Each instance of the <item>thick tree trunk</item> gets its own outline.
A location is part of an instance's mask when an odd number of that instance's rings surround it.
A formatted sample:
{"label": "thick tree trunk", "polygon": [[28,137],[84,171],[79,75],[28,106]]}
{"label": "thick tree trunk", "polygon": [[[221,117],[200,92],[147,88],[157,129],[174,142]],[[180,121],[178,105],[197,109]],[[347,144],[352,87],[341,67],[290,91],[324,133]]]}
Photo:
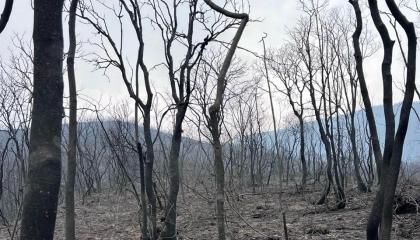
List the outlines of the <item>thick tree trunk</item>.
{"label": "thick tree trunk", "polygon": [[217,120],[218,119],[217,112],[212,112],[210,116],[211,120],[212,134],[213,142],[214,160],[214,164],[216,179],[216,214],[218,234],[218,240],[226,240],[225,227],[225,222],[224,199],[224,167],[222,155],[222,147],[220,142],[219,123]]}
{"label": "thick tree trunk", "polygon": [[76,82],[75,77],[74,62],[76,47],[75,23],[78,0],[72,0],[69,13],[69,48],[67,60],[67,66],[69,86],[70,103],[69,126],[69,143],[67,157],[67,177],[65,189],[65,240],[75,240],[75,227],[74,190],[76,171],[77,131],[77,103]]}
{"label": "thick tree trunk", "polygon": [[386,126],[385,141],[383,157],[380,172],[381,179],[380,182],[380,186],[375,198],[369,217],[367,225],[367,238],[374,240],[378,239],[378,231],[380,223],[384,200],[384,184],[382,183],[387,171],[386,167],[390,161],[392,154],[392,147],[394,144],[394,135],[395,125],[393,109],[392,92],[392,77],[391,73],[392,55],[394,42],[390,38],[388,31],[381,18],[376,0],[368,0],[371,16],[377,30],[381,37],[382,43],[383,43],[384,53],[382,64],[383,94],[383,101]]}
{"label": "thick tree trunk", "polygon": [[[408,52],[405,91],[397,131],[395,137],[393,135],[392,155],[386,163],[384,160],[384,168],[387,168],[384,173],[381,184],[384,186],[383,206],[382,211],[380,233],[380,239],[387,240],[391,239],[393,208],[393,202],[399,174],[405,138],[407,130],[415,91],[416,87],[415,83],[416,65],[416,53],[417,39],[414,24],[408,20],[402,13],[396,3],[392,0],[386,0],[387,6],[396,20],[404,30],[406,34],[408,43]],[[384,95],[388,95],[388,92],[384,91]]]}
{"label": "thick tree trunk", "polygon": [[179,183],[180,179],[179,172],[179,165],[178,167],[180,148],[182,140],[182,125],[187,109],[187,103],[182,104],[178,105],[177,110],[175,122],[171,143],[171,147],[169,159],[169,184],[168,203],[166,208],[165,223],[165,230],[162,235],[163,239],[174,240],[177,238],[176,224],[176,220],[177,198],[179,190]]}
{"label": "thick tree trunk", "polygon": [[63,110],[63,78],[62,74],[63,66],[63,43],[62,16],[63,0],[52,1],[46,0],[34,0],[34,29],[33,33],[34,49],[34,79],[32,121],[29,148],[29,164],[24,196],[21,226],[21,239],[39,240],[44,239],[53,239],[57,209],[58,194],[60,185],[61,173],[61,134]]}

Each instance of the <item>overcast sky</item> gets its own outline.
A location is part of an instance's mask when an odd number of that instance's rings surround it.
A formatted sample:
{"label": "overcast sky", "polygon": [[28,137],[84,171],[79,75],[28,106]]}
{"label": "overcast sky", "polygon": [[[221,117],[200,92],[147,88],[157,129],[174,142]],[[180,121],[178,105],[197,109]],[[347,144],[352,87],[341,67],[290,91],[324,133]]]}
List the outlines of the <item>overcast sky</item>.
{"label": "overcast sky", "polygon": [[[287,38],[287,29],[293,28],[299,15],[299,1],[295,0],[249,0],[251,8],[251,18],[261,20],[261,22],[252,22],[246,29],[240,44],[252,51],[261,53],[262,48],[259,42],[264,33],[268,33],[267,45],[272,48],[279,47]],[[108,71],[108,78],[103,76],[102,72],[93,71],[93,66],[79,59],[76,63],[77,80],[79,93],[97,99],[101,98],[117,100],[127,99],[128,95],[117,71]],[[17,0],[15,4],[10,21],[4,32],[0,36],[0,55],[4,58],[9,55],[13,34],[23,35],[29,41],[32,33],[33,13],[29,0]],[[381,48],[377,54],[365,62],[366,74],[372,100],[375,105],[382,103],[382,87],[380,75],[380,69],[382,50]],[[145,23],[146,63],[149,68],[161,62],[163,58],[160,38],[160,33],[152,28],[149,23]],[[152,71],[152,84],[159,91],[165,93],[169,92],[166,70],[159,67]],[[78,40],[85,42],[89,40],[94,41],[98,39],[91,27],[78,23],[77,28]],[[137,40],[128,32],[123,43],[130,58],[130,47],[137,45]],[[330,7],[350,8],[347,0],[330,0]],[[83,54],[99,51],[85,43],[82,47]],[[395,78],[401,76],[401,67],[396,63],[393,67]],[[243,52],[237,54],[251,63],[254,61],[251,55]],[[66,48],[67,50],[67,18],[64,17],[64,27]],[[400,101],[402,95],[396,89],[395,101]],[[413,20],[418,21],[418,15],[412,15],[417,17]],[[366,10],[363,15],[369,16]],[[394,47],[394,52],[399,50]],[[395,62],[399,61],[398,56]],[[65,95],[68,95],[67,89]]]}

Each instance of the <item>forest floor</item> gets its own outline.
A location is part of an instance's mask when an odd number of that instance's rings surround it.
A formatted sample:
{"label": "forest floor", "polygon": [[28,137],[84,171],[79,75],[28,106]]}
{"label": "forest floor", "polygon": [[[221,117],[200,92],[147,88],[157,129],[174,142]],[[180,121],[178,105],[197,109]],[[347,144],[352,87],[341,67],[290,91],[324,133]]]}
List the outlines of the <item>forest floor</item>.
{"label": "forest floor", "polygon": [[[284,239],[283,222],[280,212],[280,205],[285,211],[289,239],[365,239],[365,228],[368,215],[374,193],[360,193],[355,189],[348,189],[346,209],[339,210],[332,210],[332,198],[327,205],[317,205],[313,204],[320,195],[322,190],[309,185],[307,192],[303,194],[296,191],[296,187],[286,187],[282,196],[282,205],[279,204],[278,188],[274,186],[262,189],[256,189],[256,193],[252,193],[252,189],[245,189],[242,194],[234,193],[228,190],[225,206],[227,213],[227,230],[229,239],[248,239],[252,240],[275,239]],[[129,192],[117,194],[113,193],[107,193],[95,194],[86,198],[84,202],[77,200],[76,208],[77,239],[91,240],[98,239],[120,240],[127,239],[140,239],[138,219],[138,208],[134,197]],[[196,189],[183,187],[180,192],[179,197],[177,225],[179,239],[217,239],[216,220],[214,216],[215,204],[204,191],[200,192]],[[402,215],[394,215],[393,233],[393,239],[420,239],[420,214],[406,214]],[[55,239],[63,239],[63,230],[64,208],[60,205],[57,220]],[[0,230],[0,239],[7,239],[5,232]],[[420,185],[411,188],[411,192],[420,191]],[[159,217],[163,214],[161,210]]]}
{"label": "forest floor", "polygon": [[[286,187],[282,196],[282,206],[279,202],[278,187],[274,186],[263,189],[256,189],[256,193],[252,193],[252,189],[246,189],[240,194],[227,190],[227,201],[225,205],[227,213],[227,231],[230,239],[253,239],[257,240],[270,239],[284,239],[283,222],[280,212],[280,205],[285,211],[289,239],[365,239],[365,228],[367,219],[374,193],[361,194],[355,188],[347,191],[347,204],[345,209],[339,210],[333,210],[333,198],[325,205],[313,205],[321,193],[321,188],[315,188],[309,185],[307,192],[303,194],[296,191],[295,186]],[[86,199],[84,204],[77,203],[77,235],[79,239],[139,239],[138,208],[134,197],[130,193],[124,194],[96,194]],[[179,239],[217,239],[216,221],[214,212],[215,204],[211,199],[211,195],[197,189],[183,187],[178,198],[179,204],[177,224]],[[405,214],[403,215],[394,215],[393,239],[420,239],[420,214]],[[63,226],[63,215],[64,209],[60,208],[56,235],[57,239],[61,239]],[[419,190],[420,186],[415,186],[411,191]]]}

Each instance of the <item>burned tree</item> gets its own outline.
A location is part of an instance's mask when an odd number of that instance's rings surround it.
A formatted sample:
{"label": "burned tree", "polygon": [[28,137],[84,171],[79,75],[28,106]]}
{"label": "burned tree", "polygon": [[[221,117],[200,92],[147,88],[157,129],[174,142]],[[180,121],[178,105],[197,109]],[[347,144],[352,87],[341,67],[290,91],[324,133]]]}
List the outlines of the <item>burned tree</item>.
{"label": "burned tree", "polygon": [[76,83],[74,65],[74,61],[76,49],[76,34],[75,30],[76,26],[76,13],[78,2],[80,0],[72,0],[69,11],[69,49],[67,59],[67,65],[69,88],[70,102],[69,125],[69,140],[67,156],[67,176],[65,190],[65,231],[65,240],[72,240],[76,239],[75,234],[75,225],[74,192],[76,172],[77,137],[77,100]]}
{"label": "burned tree", "polygon": [[365,112],[368,123],[371,138],[372,146],[376,164],[378,179],[380,182],[380,168],[382,164],[382,154],[377,131],[376,124],[369,95],[365,78],[364,74],[363,63],[363,57],[360,44],[360,37],[362,32],[363,24],[363,20],[361,12],[359,5],[358,0],[352,0],[348,2],[350,2],[354,9],[355,14],[356,18],[356,28],[352,37],[353,41],[354,56],[356,63],[356,68],[358,80],[360,84],[360,90],[365,108]]}
{"label": "burned tree", "polygon": [[34,0],[34,28],[33,32],[34,52],[34,79],[32,119],[29,148],[29,165],[24,194],[22,218],[21,239],[53,239],[57,209],[58,195],[61,177],[61,133],[63,110],[63,42],[62,15],[63,1]]}
{"label": "burned tree", "polygon": [[233,39],[217,78],[217,84],[216,97],[213,104],[209,108],[209,124],[213,142],[215,171],[216,179],[216,215],[218,227],[218,238],[222,240],[226,239],[224,221],[225,221],[224,204],[224,187],[225,183],[224,174],[224,166],[222,154],[222,146],[220,140],[220,122],[221,110],[226,84],[226,76],[233,58],[235,52],[243,32],[249,19],[248,15],[244,13],[234,13],[222,8],[215,4],[210,0],[204,0],[214,10],[226,16],[236,19],[241,19],[240,25]]}
{"label": "burned tree", "polygon": [[[153,93],[151,88],[149,71],[144,59],[145,46],[143,32],[143,18],[141,10],[141,3],[138,1],[131,1],[119,0],[119,7],[114,12],[116,18],[118,19],[120,31],[120,36],[113,36],[111,32],[108,28],[106,19],[100,16],[92,4],[85,4],[82,9],[81,18],[85,20],[104,37],[100,46],[104,56],[94,60],[98,67],[105,70],[109,67],[114,66],[119,70],[121,77],[129,95],[134,100],[135,106],[135,139],[141,174],[141,201],[143,206],[141,235],[146,239],[157,239],[156,216],[156,199],[153,187],[153,172],[154,158],[153,141],[151,131],[151,111],[153,99]],[[129,18],[130,26],[134,31],[138,42],[136,60],[131,65],[124,52],[123,40],[124,25],[119,14],[124,11]],[[140,108],[143,118],[143,131],[146,148],[145,157],[143,157],[143,149],[140,142],[138,124],[138,112]],[[141,80],[143,80],[146,93],[146,100],[142,99],[139,93]],[[111,47],[111,51],[117,58],[113,58],[103,43],[104,39]],[[135,66],[134,73],[130,74],[130,69],[133,64]],[[148,220],[150,216],[151,227],[150,232],[148,228]],[[135,87],[132,83],[133,78],[135,81]],[[147,209],[150,205],[150,211]]]}
{"label": "burned tree", "polygon": [[372,207],[367,226],[367,239],[390,239],[391,235],[392,219],[393,210],[392,206],[400,169],[403,148],[409,120],[415,90],[416,56],[416,49],[417,39],[414,24],[407,19],[393,0],[387,0],[386,3],[392,15],[405,32],[408,40],[407,64],[406,79],[404,97],[401,109],[399,122],[395,133],[395,124],[393,104],[393,84],[391,71],[391,67],[393,56],[393,49],[394,41],[390,38],[387,26],[383,23],[376,0],[368,0],[369,4],[371,16],[377,30],[382,40],[384,53],[382,65],[383,95],[383,100],[386,128],[385,139],[380,185],[378,190]]}
{"label": "burned tree", "polygon": [[[176,220],[177,198],[180,184],[179,163],[180,150],[182,139],[182,128],[196,80],[195,68],[199,65],[202,58],[205,47],[227,29],[237,23],[230,21],[225,21],[218,16],[208,17],[205,10],[199,8],[199,0],[194,0],[187,2],[173,0],[171,5],[164,1],[149,0],[148,3],[153,10],[154,14],[153,23],[160,31],[163,42],[164,55],[165,59],[165,66],[168,72],[168,76],[175,115],[170,146],[168,175],[169,179],[168,202],[166,207],[165,222],[165,228],[161,236],[166,239],[176,239]],[[199,41],[195,40],[199,25],[205,29],[204,35],[207,35],[204,39]],[[183,22],[178,14],[181,8],[187,9],[188,13],[188,18]],[[182,60],[178,63],[174,55],[175,48],[185,50],[181,55]]]}
{"label": "burned tree", "polygon": [[299,138],[300,158],[302,166],[302,173],[301,184],[303,191],[306,186],[308,172],[307,169],[307,163],[305,155],[305,103],[305,94],[308,82],[305,75],[300,67],[302,63],[298,56],[293,52],[293,48],[291,45],[287,45],[277,53],[273,55],[270,67],[281,84],[281,87],[276,87],[278,91],[286,96],[293,113],[299,122]]}

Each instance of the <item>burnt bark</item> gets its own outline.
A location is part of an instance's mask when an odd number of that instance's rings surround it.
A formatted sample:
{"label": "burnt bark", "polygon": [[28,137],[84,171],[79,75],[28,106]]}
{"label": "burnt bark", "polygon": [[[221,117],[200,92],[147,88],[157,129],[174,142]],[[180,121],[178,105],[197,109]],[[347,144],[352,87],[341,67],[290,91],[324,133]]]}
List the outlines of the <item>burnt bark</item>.
{"label": "burnt bark", "polygon": [[185,104],[178,105],[177,110],[172,138],[171,142],[171,146],[169,158],[169,184],[168,201],[166,209],[165,220],[165,231],[162,236],[166,239],[176,239],[176,218],[177,198],[179,190],[180,175],[179,172],[179,158],[180,148],[182,140],[182,125],[188,106],[189,105]]}
{"label": "burnt bark", "polygon": [[[416,87],[415,83],[416,65],[416,53],[417,39],[414,24],[407,19],[402,13],[399,8],[393,0],[386,0],[386,3],[391,13],[404,30],[406,34],[408,42],[407,43],[408,46],[406,80],[404,97],[401,109],[399,121],[392,147],[392,156],[388,159],[384,160],[384,168],[386,168],[382,180],[384,188],[384,199],[381,220],[380,238],[386,240],[391,238],[392,223],[393,207],[392,209],[401,163],[401,161],[405,138],[407,131],[414,95]],[[388,94],[386,91],[384,95]]]}
{"label": "burnt bark", "polygon": [[381,170],[381,177],[380,186],[370,213],[367,228],[367,239],[390,239],[392,226],[393,202],[400,169],[402,153],[415,91],[416,55],[416,36],[414,24],[407,19],[400,11],[395,2],[391,0],[386,0],[387,5],[392,15],[405,31],[408,42],[408,51],[406,78],[404,97],[400,113],[400,117],[396,134],[395,133],[395,121],[393,111],[391,66],[392,62],[392,53],[394,41],[390,39],[388,31],[382,20],[375,0],[369,0],[369,4],[372,18],[377,29],[381,37],[384,49],[384,56],[382,66],[382,75],[384,88],[383,96],[384,107],[386,126],[386,132],[385,145]]}
{"label": "burnt bark", "polygon": [[362,30],[363,24],[363,20],[361,12],[359,5],[358,0],[349,0],[354,9],[356,18],[356,28],[354,33],[352,36],[354,52],[354,56],[356,61],[356,68],[359,84],[360,82],[360,90],[365,108],[365,112],[368,123],[372,146],[375,159],[377,176],[378,176],[378,182],[380,181],[382,160],[382,153],[379,141],[374,114],[373,115],[372,105],[370,99],[364,74],[363,62],[363,58],[360,45],[360,38]]}
{"label": "burnt bark", "polygon": [[61,136],[63,109],[63,41],[62,16],[63,0],[52,1],[46,0],[34,0],[34,27],[33,31],[34,51],[34,81],[33,98],[32,121],[29,148],[29,164],[24,196],[21,229],[21,239],[39,240],[44,239],[53,239],[57,209],[58,195],[61,176]]}
{"label": "burnt bark", "polygon": [[2,33],[6,26],[8,22],[9,21],[13,6],[14,0],[6,0],[4,8],[2,13],[0,17],[0,34]]}
{"label": "burnt bark", "polygon": [[69,48],[67,60],[67,65],[69,88],[70,102],[69,125],[69,143],[67,155],[67,171],[65,191],[65,240],[72,240],[76,239],[75,234],[75,224],[74,191],[76,171],[77,132],[77,102],[76,83],[74,66],[74,62],[76,47],[76,36],[75,32],[76,20],[76,13],[78,2],[80,0],[72,0],[69,12]]}
{"label": "burnt bark", "polygon": [[216,213],[218,233],[218,240],[226,240],[225,225],[224,194],[224,187],[225,183],[224,174],[224,166],[222,152],[222,146],[220,140],[220,124],[223,99],[226,86],[226,76],[233,58],[235,52],[243,32],[249,19],[247,14],[232,13],[216,5],[210,0],[204,0],[214,10],[232,18],[241,19],[241,23],[232,41],[232,43],[229,49],[217,78],[217,86],[215,102],[209,107],[209,113],[210,117],[209,122],[210,129],[213,140],[214,161],[216,180]]}
{"label": "burnt bark", "polygon": [[385,142],[383,157],[383,161],[381,165],[381,176],[380,185],[375,197],[375,199],[368,219],[367,228],[367,239],[374,240],[378,239],[378,232],[381,221],[381,216],[383,207],[384,195],[384,184],[381,182],[385,174],[386,169],[384,169],[385,164],[392,155],[392,147],[394,140],[395,125],[392,101],[392,77],[391,73],[392,55],[394,42],[390,38],[388,30],[382,20],[379,11],[376,0],[369,0],[370,13],[375,26],[381,38],[383,44],[384,52],[382,64],[383,94],[383,101],[386,125]]}

